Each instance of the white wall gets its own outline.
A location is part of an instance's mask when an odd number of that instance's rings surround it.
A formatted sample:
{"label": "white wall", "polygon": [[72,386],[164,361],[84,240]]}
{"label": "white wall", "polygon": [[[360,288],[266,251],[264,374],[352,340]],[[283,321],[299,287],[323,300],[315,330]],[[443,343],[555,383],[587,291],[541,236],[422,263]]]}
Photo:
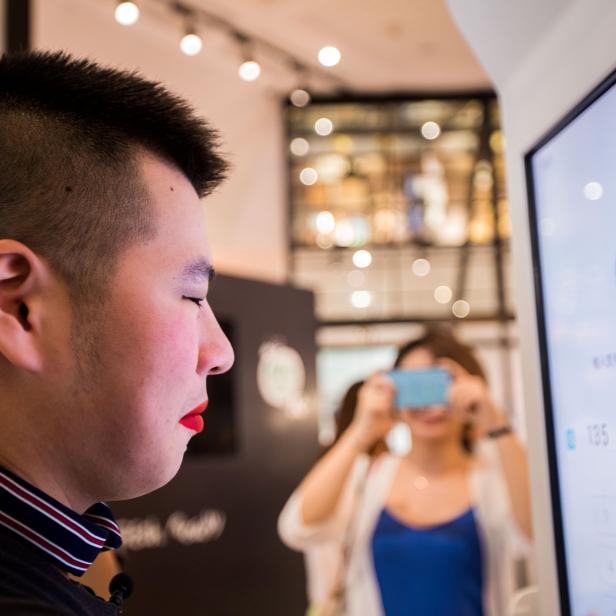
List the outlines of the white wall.
{"label": "white wall", "polygon": [[557,584],[555,568],[540,378],[540,369],[535,316],[533,278],[529,238],[523,156],[555,123],[589,91],[616,67],[616,4],[609,0],[472,0],[447,0],[459,26],[495,84],[501,100],[507,144],[507,167],[513,230],[513,267],[518,311],[532,480],[536,543],[537,567],[541,589],[541,615],[558,615]]}
{"label": "white wall", "polygon": [[279,98],[271,89],[258,83],[247,84],[238,79],[236,50],[219,33],[208,32],[202,55],[190,59],[179,51],[178,42],[183,26],[171,16],[156,10],[156,3],[142,3],[143,15],[137,25],[129,28],[118,26],[113,17],[115,3],[110,0],[33,0],[33,47],[45,49],[61,49],[111,65],[139,70],[148,77],[161,81],[174,91],[186,97],[223,134],[224,150],[229,153],[234,167],[230,178],[216,194],[206,200],[209,223],[209,236],[216,268],[222,272],[277,282],[285,281],[287,265],[286,205],[283,130]]}

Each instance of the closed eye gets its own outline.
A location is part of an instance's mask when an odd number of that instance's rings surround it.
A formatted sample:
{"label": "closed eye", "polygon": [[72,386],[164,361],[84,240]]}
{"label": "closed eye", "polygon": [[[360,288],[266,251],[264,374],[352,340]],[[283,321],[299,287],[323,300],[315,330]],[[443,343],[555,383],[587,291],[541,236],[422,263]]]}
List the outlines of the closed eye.
{"label": "closed eye", "polygon": [[184,299],[188,300],[194,303],[200,308],[202,307],[203,303],[205,300],[205,298],[193,297],[187,296],[183,296],[183,300]]}

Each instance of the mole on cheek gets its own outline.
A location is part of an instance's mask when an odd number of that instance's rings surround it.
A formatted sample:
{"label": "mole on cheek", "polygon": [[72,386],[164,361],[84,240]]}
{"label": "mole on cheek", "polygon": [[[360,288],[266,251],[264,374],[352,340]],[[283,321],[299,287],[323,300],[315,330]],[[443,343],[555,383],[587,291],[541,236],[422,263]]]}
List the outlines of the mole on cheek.
{"label": "mole on cheek", "polygon": [[170,188],[170,191],[174,192],[172,191],[174,191],[174,187],[172,185]]}

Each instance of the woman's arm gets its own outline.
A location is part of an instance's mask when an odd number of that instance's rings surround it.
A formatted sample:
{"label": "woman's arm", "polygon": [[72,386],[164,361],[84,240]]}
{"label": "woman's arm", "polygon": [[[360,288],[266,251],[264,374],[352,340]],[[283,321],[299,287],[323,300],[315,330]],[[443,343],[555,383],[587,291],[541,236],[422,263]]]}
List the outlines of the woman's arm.
{"label": "woman's arm", "polygon": [[[455,362],[447,362],[446,366],[454,374],[454,381],[450,390],[450,403],[452,407],[464,413],[476,429],[478,437],[486,437],[491,433],[510,425],[508,418],[495,406],[486,384],[481,378],[469,374]],[[528,538],[532,540],[532,520],[528,462],[525,447],[513,432],[507,432],[495,438],[515,521],[520,529]]]}
{"label": "woman's arm", "polygon": [[358,393],[358,401],[354,418],[352,424],[331,449],[315,466],[309,473],[297,489],[302,501],[301,510],[302,520],[305,525],[314,525],[326,521],[335,511],[345,484],[359,455],[368,452],[375,443],[386,435],[393,426],[392,412],[394,396],[394,385],[389,379],[380,373],[369,377]]}
{"label": "woman's arm", "polygon": [[[532,539],[532,519],[528,462],[525,448],[517,436],[512,432],[496,438],[499,454],[512,506],[513,515],[519,527],[529,539]],[[492,424],[497,428],[508,424],[508,420],[502,414],[499,422]]]}

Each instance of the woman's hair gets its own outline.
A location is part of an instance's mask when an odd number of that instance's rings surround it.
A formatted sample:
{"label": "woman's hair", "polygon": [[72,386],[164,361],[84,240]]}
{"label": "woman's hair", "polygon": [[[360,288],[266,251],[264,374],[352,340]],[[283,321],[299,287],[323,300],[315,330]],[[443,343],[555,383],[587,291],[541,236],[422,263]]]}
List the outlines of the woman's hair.
{"label": "woman's hair", "polygon": [[340,437],[352,423],[354,417],[358,399],[358,394],[361,387],[364,383],[363,379],[351,385],[345,393],[339,406],[335,413],[335,425],[336,429],[334,443],[338,441]]}
{"label": "woman's hair", "polygon": [[[361,380],[351,385],[345,393],[334,415],[335,421],[335,436],[334,440],[322,453],[324,454],[335,445],[342,435],[350,426],[354,418],[357,405],[359,392],[365,381]],[[373,456],[387,450],[387,446],[384,439],[380,439],[369,451],[369,455]]]}
{"label": "woman's hair", "polygon": [[394,367],[399,367],[404,357],[416,349],[421,348],[429,350],[437,360],[444,358],[453,360],[461,366],[471,375],[478,376],[487,382],[485,372],[470,346],[457,339],[451,331],[443,326],[427,326],[425,334],[400,346]]}
{"label": "woman's hair", "polygon": [[[406,355],[419,348],[430,350],[436,359],[451,359],[464,368],[469,374],[480,377],[483,381],[487,383],[485,372],[470,346],[457,339],[451,331],[443,326],[428,326],[424,334],[420,337],[412,340],[399,347],[398,354],[393,367],[399,367]],[[462,440],[462,445],[465,451],[471,453],[473,449],[472,426],[469,422],[463,425]]]}

